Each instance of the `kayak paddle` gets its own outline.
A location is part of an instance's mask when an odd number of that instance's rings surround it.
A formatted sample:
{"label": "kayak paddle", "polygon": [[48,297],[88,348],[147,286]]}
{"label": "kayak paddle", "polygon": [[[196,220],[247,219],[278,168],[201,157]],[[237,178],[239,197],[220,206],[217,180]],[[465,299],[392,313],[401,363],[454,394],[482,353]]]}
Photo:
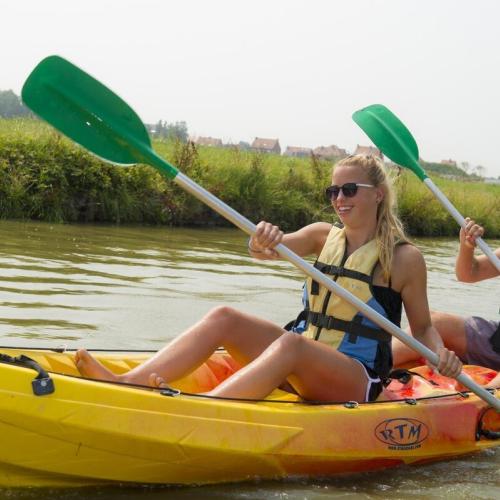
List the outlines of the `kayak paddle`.
{"label": "kayak paddle", "polygon": [[[411,170],[425,184],[461,227],[465,227],[465,219],[427,175],[419,163],[419,153],[417,144],[411,133],[401,121],[385,106],[378,104],[374,104],[357,111],[351,116],[354,120],[380,150],[384,154],[395,163]],[[500,260],[481,238],[477,238],[476,243],[500,273]]]}
{"label": "kayak paddle", "polygon": [[[153,166],[185,190],[209,206],[248,234],[253,235],[257,229],[254,224],[176,169],[153,150],[146,128],[136,113],[119,97],[98,81],[60,56],[49,56],[38,64],[29,76],[22,89],[22,99],[34,112],[73,140],[105,160],[122,165],[144,163]],[[440,362],[438,355],[406,333],[359,299],[343,288],[283,245],[279,244],[274,248],[280,255],[355,307],[371,320],[436,365]],[[500,412],[500,401],[465,374],[460,374],[456,379]]]}

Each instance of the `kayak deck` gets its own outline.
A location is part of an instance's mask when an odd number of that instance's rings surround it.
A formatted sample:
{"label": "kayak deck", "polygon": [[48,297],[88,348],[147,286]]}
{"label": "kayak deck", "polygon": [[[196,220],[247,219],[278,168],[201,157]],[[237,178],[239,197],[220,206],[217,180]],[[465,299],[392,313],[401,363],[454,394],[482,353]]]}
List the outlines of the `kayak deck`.
{"label": "kayak deck", "polygon": [[[434,384],[417,375],[406,385],[394,380],[384,393],[385,401],[355,405],[339,403],[314,405],[299,403],[294,395],[280,391],[273,392],[268,400],[261,402],[212,399],[197,396],[191,393],[208,391],[236,370],[238,366],[227,353],[218,353],[188,377],[170,384],[183,392],[177,396],[162,395],[160,391],[106,383],[80,378],[73,361],[73,354],[38,350],[0,349],[10,356],[27,355],[49,372],[56,389],[52,394],[34,396],[31,384],[37,372],[27,368],[0,363],[0,431],[4,440],[0,452],[0,486],[72,486],[118,482],[160,484],[198,484],[293,476],[317,476],[375,470],[403,464],[420,463],[453,457],[496,446],[500,441],[476,435],[478,428],[494,433],[500,431],[500,416],[473,394],[459,394],[462,389],[448,379],[434,375]],[[145,360],[150,353],[94,353],[98,359],[115,373],[125,372]],[[495,375],[493,371],[477,367],[467,367],[467,372],[479,383],[485,383]],[[427,376],[428,368],[420,367],[413,370]]]}

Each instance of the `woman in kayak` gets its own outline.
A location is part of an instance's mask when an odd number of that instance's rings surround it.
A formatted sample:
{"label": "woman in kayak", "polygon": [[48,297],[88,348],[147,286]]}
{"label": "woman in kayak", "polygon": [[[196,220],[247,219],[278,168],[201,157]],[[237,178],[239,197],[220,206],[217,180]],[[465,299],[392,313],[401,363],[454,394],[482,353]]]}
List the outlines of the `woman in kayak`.
{"label": "woman in kayak", "polygon": [[[432,322],[441,336],[445,345],[454,351],[465,363],[487,367],[500,372],[500,322],[489,320],[479,317],[465,317],[437,311],[431,314]],[[475,242],[478,237],[482,237],[485,229],[467,217],[465,227],[460,230],[460,245],[455,268],[457,279],[463,282],[472,283],[499,276],[499,272],[485,255],[474,257]],[[393,343],[394,365],[400,365],[418,359],[419,355],[394,338]],[[485,386],[492,388],[500,387],[500,373]],[[500,258],[500,247],[494,252]]]}
{"label": "woman in kayak", "polygon": [[[376,399],[392,366],[391,337],[347,303],[309,278],[308,287],[310,306],[307,331],[302,335],[288,332],[271,322],[227,307],[217,307],[147,361],[124,374],[116,375],[108,370],[83,349],[78,351],[75,357],[76,365],[83,376],[93,378],[156,386],[176,380],[190,373],[208,359],[219,346],[223,347],[242,365],[241,369],[208,393],[213,396],[262,399],[286,381],[304,400],[337,401],[370,401]],[[342,229],[325,222],[313,223],[295,232],[286,235],[277,227],[263,220],[249,241],[249,253],[257,259],[266,260],[280,258],[273,248],[281,242],[301,257],[314,255],[318,258],[315,266],[394,323],[399,324],[403,303],[414,336],[439,355],[439,369],[442,374],[454,377],[461,371],[461,362],[455,354],[444,347],[441,339],[431,323],[426,292],[426,269],[424,260],[417,248],[407,242],[401,225],[394,212],[394,194],[382,162],[377,157],[357,155],[341,160],[334,169],[332,185],[325,191],[343,225]]]}

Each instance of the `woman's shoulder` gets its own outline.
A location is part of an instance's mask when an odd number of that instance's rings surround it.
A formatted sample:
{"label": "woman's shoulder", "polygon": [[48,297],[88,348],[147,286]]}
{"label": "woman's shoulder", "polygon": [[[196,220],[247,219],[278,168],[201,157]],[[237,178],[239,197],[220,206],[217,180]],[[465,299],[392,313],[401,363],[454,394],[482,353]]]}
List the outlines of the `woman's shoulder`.
{"label": "woman's shoulder", "polygon": [[330,232],[333,226],[333,224],[325,222],[315,222],[304,227],[301,231],[308,234],[313,235],[321,236],[326,238]]}
{"label": "woman's shoulder", "polygon": [[335,224],[324,222],[315,222],[305,227],[315,228],[314,229],[318,231],[329,232],[334,225]]}
{"label": "woman's shoulder", "polygon": [[408,243],[396,246],[394,253],[391,272],[393,288],[396,290],[400,291],[408,284],[416,280],[425,279],[426,275],[426,266],[424,258],[422,254],[418,248],[412,244]]}
{"label": "woman's shoulder", "polygon": [[394,250],[394,255],[393,260],[395,265],[402,266],[408,266],[421,264],[425,264],[423,256],[419,249],[413,244],[408,242],[404,242],[397,245]]}
{"label": "woman's shoulder", "polygon": [[304,227],[301,231],[303,236],[305,236],[311,245],[312,252],[317,256],[319,256],[323,248],[332,229],[333,224],[324,222],[316,222]]}

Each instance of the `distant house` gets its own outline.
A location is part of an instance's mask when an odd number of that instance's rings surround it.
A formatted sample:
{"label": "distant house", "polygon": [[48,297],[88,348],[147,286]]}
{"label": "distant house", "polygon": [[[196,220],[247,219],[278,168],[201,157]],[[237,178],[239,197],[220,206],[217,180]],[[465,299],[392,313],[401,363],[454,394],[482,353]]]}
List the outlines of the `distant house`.
{"label": "distant house", "polygon": [[196,144],[201,146],[216,147],[222,147],[223,145],[222,140],[218,138],[206,137],[201,137],[201,136],[191,140]]}
{"label": "distant house", "polygon": [[483,179],[485,183],[492,184],[500,184],[500,177],[496,178],[490,177],[489,178],[485,178]]}
{"label": "distant house", "polygon": [[329,146],[324,146],[316,147],[313,152],[315,156],[319,157],[320,159],[331,160],[348,157],[348,155],[345,149],[340,148],[334,144]]}
{"label": "distant house", "polygon": [[358,144],[356,149],[354,153],[352,154],[357,155],[359,155],[376,156],[383,160],[383,155],[381,151],[377,148],[373,146],[362,146]]}
{"label": "distant house", "polygon": [[222,147],[227,149],[243,151],[247,151],[250,150],[250,145],[248,142],[244,141],[240,141],[237,143],[231,142],[224,143]]}
{"label": "distant house", "polygon": [[298,147],[288,146],[285,151],[284,154],[285,156],[296,157],[306,157],[310,156],[312,152],[311,148]]}
{"label": "distant house", "polygon": [[441,160],[440,164],[450,166],[457,167],[457,162],[451,159],[446,159],[448,160]]}
{"label": "distant house", "polygon": [[251,149],[254,151],[268,153],[281,154],[281,148],[279,144],[279,139],[272,139],[260,138],[256,137],[251,146]]}

